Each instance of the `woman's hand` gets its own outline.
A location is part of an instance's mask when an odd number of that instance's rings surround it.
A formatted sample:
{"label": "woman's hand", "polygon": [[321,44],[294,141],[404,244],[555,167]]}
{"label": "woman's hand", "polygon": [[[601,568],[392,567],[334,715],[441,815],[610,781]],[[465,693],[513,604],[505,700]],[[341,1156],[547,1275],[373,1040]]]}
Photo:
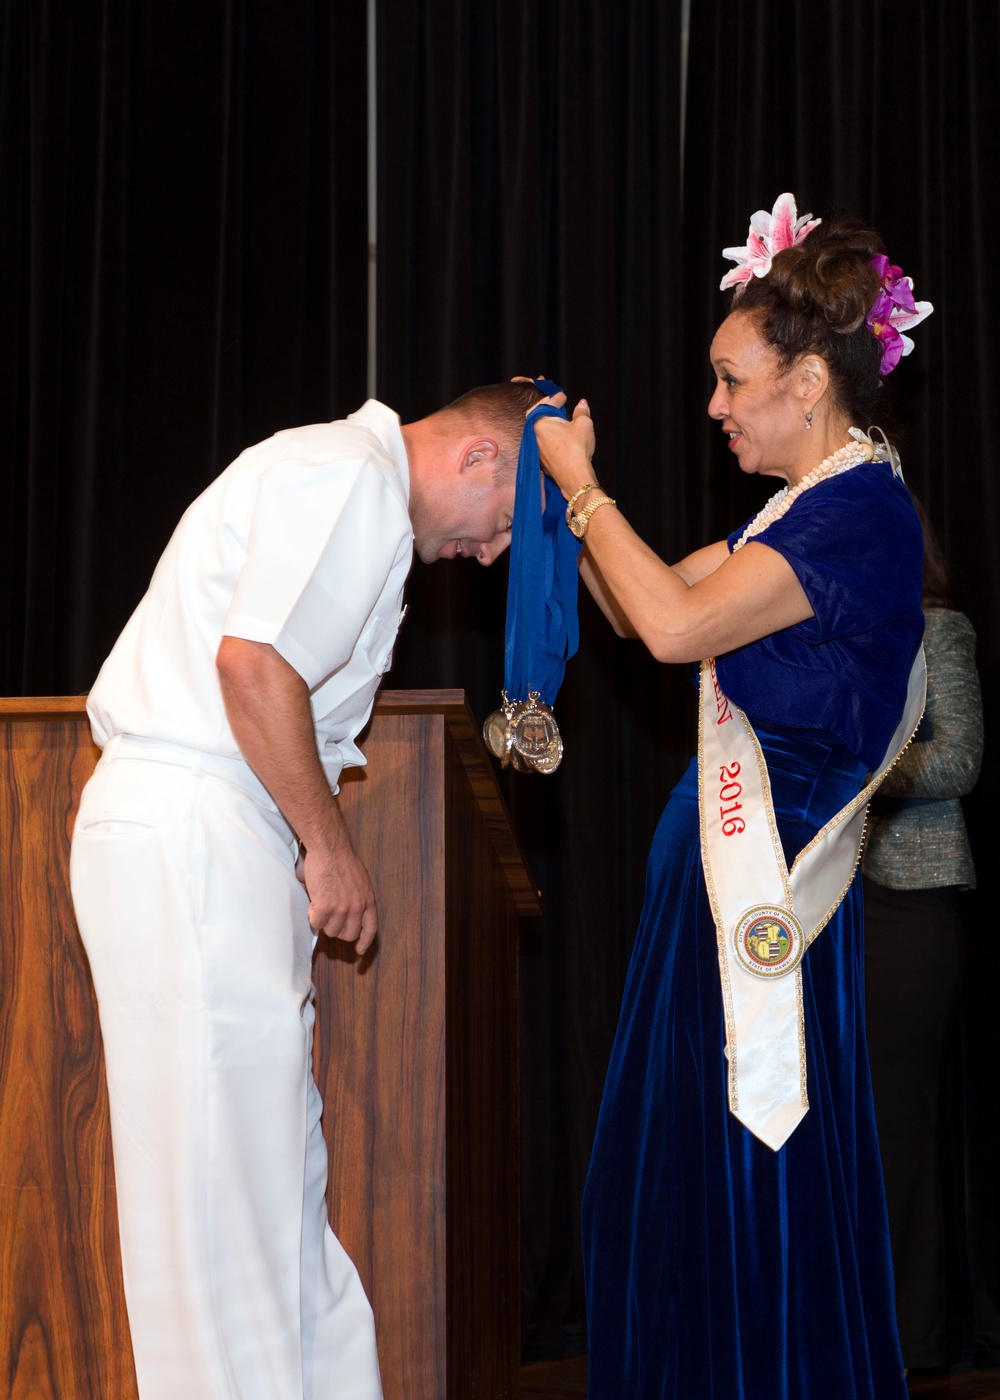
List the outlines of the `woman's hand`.
{"label": "woman's hand", "polygon": [[[550,405],[556,408],[563,408],[567,401],[567,397],[563,390],[554,395],[540,398],[528,411],[528,415],[541,405]],[[536,379],[528,376],[514,375],[510,382],[515,383],[519,382],[535,385]],[[539,379],[543,379],[547,376],[538,376]]]}
{"label": "woman's hand", "polygon": [[543,417],[534,424],[541,462],[546,473],[558,486],[563,496],[567,500],[588,484],[597,485],[593,472],[592,461],[595,448],[595,434],[588,404],[585,399],[580,399],[573,412],[572,419],[568,421],[553,417]]}

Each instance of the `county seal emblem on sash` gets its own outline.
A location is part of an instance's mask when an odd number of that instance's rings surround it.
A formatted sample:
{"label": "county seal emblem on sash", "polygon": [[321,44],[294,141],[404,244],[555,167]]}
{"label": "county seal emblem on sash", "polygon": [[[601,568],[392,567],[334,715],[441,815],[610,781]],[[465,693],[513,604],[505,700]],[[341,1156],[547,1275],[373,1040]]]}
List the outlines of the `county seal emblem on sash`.
{"label": "county seal emblem on sash", "polygon": [[762,977],[779,977],[789,972],[797,966],[804,950],[805,942],[801,928],[795,918],[788,910],[776,905],[760,905],[747,910],[737,923],[734,934],[734,946],[740,964],[749,972]]}

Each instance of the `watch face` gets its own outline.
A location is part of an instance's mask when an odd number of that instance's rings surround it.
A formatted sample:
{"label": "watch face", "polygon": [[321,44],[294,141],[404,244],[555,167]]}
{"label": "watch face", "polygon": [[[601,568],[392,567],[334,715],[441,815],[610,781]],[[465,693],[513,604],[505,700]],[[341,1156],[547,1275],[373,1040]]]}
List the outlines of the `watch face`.
{"label": "watch face", "polygon": [[570,529],[574,536],[581,539],[584,538],[586,532],[587,518],[580,515],[574,515],[570,522]]}

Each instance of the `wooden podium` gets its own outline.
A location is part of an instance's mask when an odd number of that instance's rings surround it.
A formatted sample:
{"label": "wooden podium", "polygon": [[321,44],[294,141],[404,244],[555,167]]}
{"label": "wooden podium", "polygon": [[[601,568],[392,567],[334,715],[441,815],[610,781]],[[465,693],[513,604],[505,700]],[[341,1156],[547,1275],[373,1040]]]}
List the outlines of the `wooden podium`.
{"label": "wooden podium", "polygon": [[[374,1304],[386,1400],[512,1400],[519,1394],[520,1303],[518,1202],[517,951],[519,919],[537,913],[537,896],[509,823],[491,764],[461,692],[386,692],[378,699],[365,745],[370,767],[345,774],[340,800],[355,843],[377,887],[381,931],[376,949],[359,962],[345,946],[321,940],[314,968],[317,997],[316,1073],[325,1104],[332,1226],[355,1261]],[[120,1268],[107,1101],[98,1024],[85,954],[73,918],[68,885],[69,841],[79,794],[96,761],[82,699],[0,700],[0,1393],[12,1400],[134,1400],[136,1392]]]}

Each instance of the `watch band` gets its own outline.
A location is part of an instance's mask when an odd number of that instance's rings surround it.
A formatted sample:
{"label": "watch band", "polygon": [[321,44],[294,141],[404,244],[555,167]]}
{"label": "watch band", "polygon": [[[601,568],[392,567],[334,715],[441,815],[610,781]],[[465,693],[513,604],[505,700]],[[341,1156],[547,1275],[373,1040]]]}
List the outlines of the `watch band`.
{"label": "watch band", "polygon": [[573,508],[577,500],[583,495],[590,491],[600,489],[596,483],[588,483],[577,491],[569,498],[566,508],[565,517],[567,526],[571,526],[571,522],[573,514]]}
{"label": "watch band", "polygon": [[602,494],[593,498],[577,513],[568,520],[569,527],[574,535],[581,540],[585,538],[590,519],[595,512],[601,507],[608,504],[616,505],[615,499],[605,494]]}

